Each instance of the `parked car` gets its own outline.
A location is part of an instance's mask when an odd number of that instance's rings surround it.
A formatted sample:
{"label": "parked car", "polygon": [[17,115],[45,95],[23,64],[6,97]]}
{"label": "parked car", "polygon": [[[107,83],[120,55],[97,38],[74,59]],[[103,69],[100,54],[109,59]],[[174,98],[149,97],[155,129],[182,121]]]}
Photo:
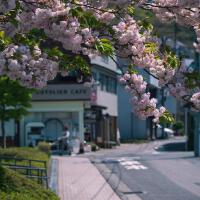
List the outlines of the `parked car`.
{"label": "parked car", "polygon": [[165,139],[171,137],[175,136],[174,135],[174,130],[173,130],[170,128],[164,128],[164,130],[162,133],[162,126],[159,124],[157,124],[157,138],[161,139]]}

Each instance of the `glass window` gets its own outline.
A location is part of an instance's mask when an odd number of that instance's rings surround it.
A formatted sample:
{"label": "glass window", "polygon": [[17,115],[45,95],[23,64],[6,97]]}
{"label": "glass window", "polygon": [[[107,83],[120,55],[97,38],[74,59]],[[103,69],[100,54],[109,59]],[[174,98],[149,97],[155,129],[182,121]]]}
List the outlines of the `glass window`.
{"label": "glass window", "polygon": [[92,76],[95,81],[97,81],[97,73],[96,72],[92,72]]}
{"label": "glass window", "polygon": [[100,81],[99,79],[101,86],[101,90],[106,91],[106,76],[104,74],[100,74]]}
{"label": "glass window", "polygon": [[31,133],[29,134],[40,135],[41,133],[41,129],[43,128],[39,127],[31,127]]}
{"label": "glass window", "polygon": [[108,76],[104,74],[100,74],[100,81],[99,79],[101,86],[101,90],[116,94],[117,90],[117,86],[116,79]]}
{"label": "glass window", "polygon": [[114,78],[110,77],[109,80],[108,92],[110,92],[116,94],[117,86],[116,80]]}

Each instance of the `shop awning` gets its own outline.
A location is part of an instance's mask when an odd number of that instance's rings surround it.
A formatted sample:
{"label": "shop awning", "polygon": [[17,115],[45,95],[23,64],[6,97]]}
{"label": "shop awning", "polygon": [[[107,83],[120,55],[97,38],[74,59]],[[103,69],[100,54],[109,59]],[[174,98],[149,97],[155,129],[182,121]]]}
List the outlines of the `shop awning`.
{"label": "shop awning", "polygon": [[44,128],[46,126],[41,122],[29,122],[31,123],[27,123],[26,127],[40,127]]}

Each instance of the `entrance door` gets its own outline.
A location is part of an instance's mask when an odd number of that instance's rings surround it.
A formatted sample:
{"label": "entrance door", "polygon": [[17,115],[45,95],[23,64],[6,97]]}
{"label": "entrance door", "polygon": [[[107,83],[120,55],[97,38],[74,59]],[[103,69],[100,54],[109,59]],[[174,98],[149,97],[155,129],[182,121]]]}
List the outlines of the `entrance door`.
{"label": "entrance door", "polygon": [[61,136],[63,131],[63,125],[61,121],[57,119],[50,119],[46,121],[45,125],[44,134],[47,141],[53,141],[57,140],[57,138]]}

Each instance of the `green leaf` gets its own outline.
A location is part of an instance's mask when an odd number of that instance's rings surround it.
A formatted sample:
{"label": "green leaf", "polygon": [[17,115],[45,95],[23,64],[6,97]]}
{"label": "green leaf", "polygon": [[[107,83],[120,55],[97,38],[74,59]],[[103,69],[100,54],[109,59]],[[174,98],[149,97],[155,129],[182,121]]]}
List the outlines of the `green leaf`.
{"label": "green leaf", "polygon": [[128,72],[131,74],[138,74],[138,72],[135,68],[135,65],[133,64],[129,64],[128,67]]}
{"label": "green leaf", "polygon": [[154,53],[158,51],[158,47],[157,47],[156,43],[151,42],[147,42],[146,44],[145,42],[145,52],[148,53]]}
{"label": "green leaf", "polygon": [[110,56],[108,55],[113,55],[114,53],[114,48],[111,43],[109,39],[105,38],[102,38],[96,42],[95,47],[97,51],[103,55]]}
{"label": "green leaf", "polygon": [[127,11],[129,15],[134,16],[135,12],[135,8],[131,5],[129,7],[128,5]]}
{"label": "green leaf", "polygon": [[4,39],[5,37],[5,32],[4,31],[0,31],[0,39]]}
{"label": "green leaf", "polygon": [[61,58],[65,55],[64,54],[58,47],[55,47],[51,49],[45,49],[45,51],[49,57],[53,57],[57,56],[58,58],[63,59]]}
{"label": "green leaf", "polygon": [[16,81],[10,80],[8,77],[4,76],[2,77],[0,77],[0,89],[1,87],[0,94],[1,98],[0,99],[0,120],[7,120],[12,118],[17,119],[18,119],[25,114],[27,114],[27,107],[28,109],[31,105],[30,102],[32,98],[31,99],[31,95],[35,90],[28,89],[23,87]]}
{"label": "green leaf", "polygon": [[171,52],[170,52],[166,54],[166,61],[169,66],[174,69],[179,67],[180,65],[180,61],[177,57],[176,55]]}
{"label": "green leaf", "polygon": [[12,42],[11,38],[6,37],[4,31],[0,31],[0,51],[3,51],[6,47],[6,46]]}
{"label": "green leaf", "polygon": [[173,124],[174,122],[174,117],[171,115],[172,114],[167,111],[165,111],[161,117],[159,119],[160,124],[164,125],[169,124]]}

